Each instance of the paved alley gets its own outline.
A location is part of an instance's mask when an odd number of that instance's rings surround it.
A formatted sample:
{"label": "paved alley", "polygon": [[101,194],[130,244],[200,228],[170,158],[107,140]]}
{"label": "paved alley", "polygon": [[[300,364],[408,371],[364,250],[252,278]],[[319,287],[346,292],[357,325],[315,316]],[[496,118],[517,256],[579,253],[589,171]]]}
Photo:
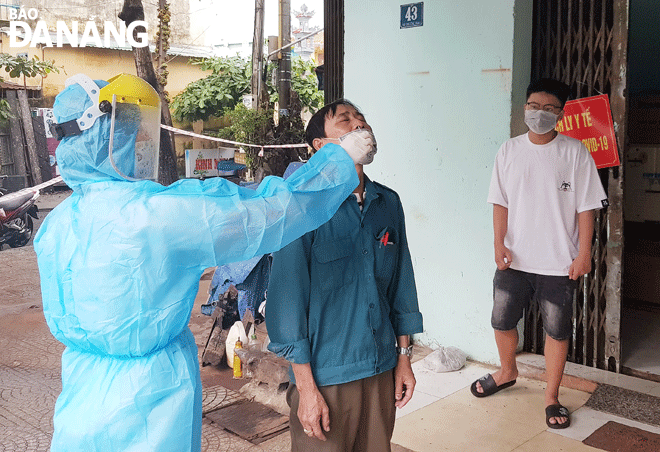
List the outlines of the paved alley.
{"label": "paved alley", "polygon": [[[660,393],[660,384],[568,363],[559,399],[572,412],[572,426],[564,430],[550,430],[545,423],[543,400],[543,357],[524,354],[518,357],[521,374],[515,386],[485,399],[477,399],[470,394],[469,384],[493,368],[470,361],[460,372],[437,373],[427,369],[425,359],[420,359],[429,350],[418,355],[413,366],[417,380],[415,395],[409,404],[398,412],[393,442],[395,452],[415,451],[516,452],[580,452],[604,450],[660,451],[660,414],[657,409]],[[56,400],[60,390],[60,357],[64,347],[51,336],[43,316],[36,256],[31,246],[0,251],[0,399],[0,452],[48,452],[53,429],[52,418]],[[209,414],[244,401],[245,397],[224,370],[211,366],[202,367],[204,394],[203,451],[262,451],[277,452],[290,450],[289,434],[285,431],[257,444],[246,440],[222,427]],[[211,278],[203,278],[190,325],[199,348],[203,349],[212,319],[198,312]],[[589,445],[604,441],[611,445],[612,426],[617,427],[616,436],[625,439],[622,450]],[[636,439],[655,449],[641,449]]]}

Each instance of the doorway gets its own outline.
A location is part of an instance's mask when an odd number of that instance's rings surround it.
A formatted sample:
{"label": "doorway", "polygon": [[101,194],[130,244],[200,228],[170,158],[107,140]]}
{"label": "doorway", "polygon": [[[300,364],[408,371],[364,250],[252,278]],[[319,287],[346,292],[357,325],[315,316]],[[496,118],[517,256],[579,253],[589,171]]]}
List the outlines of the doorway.
{"label": "doorway", "polygon": [[[531,78],[548,77],[563,81],[571,87],[571,98],[576,99],[604,94],[609,96],[613,119],[618,126],[615,132],[619,149],[625,149],[626,103],[625,98],[628,0],[534,0]],[[582,279],[574,306],[573,334],[570,340],[568,358],[571,362],[618,372],[620,367],[621,270],[623,247],[623,205],[622,166],[598,170],[610,203],[609,207],[598,212],[592,250],[592,271]],[[534,353],[543,353],[543,332],[538,309],[530,309],[525,317],[523,350]]]}
{"label": "doorway", "polygon": [[[660,354],[656,352],[660,337],[660,60],[656,57],[660,44],[660,3],[655,0],[560,0],[555,2],[536,0],[534,4],[534,36],[532,62],[532,78],[544,76],[562,80],[571,86],[573,99],[603,93],[609,95],[623,165],[600,172],[611,205],[597,216],[593,257],[593,272],[585,277],[576,301],[574,327],[569,350],[569,361],[660,381]],[[542,333],[538,312],[529,312],[525,319],[525,350],[542,354]]]}
{"label": "doorway", "polygon": [[628,94],[629,98],[628,131],[628,144],[624,160],[625,168],[624,191],[624,227],[625,231],[621,320],[621,372],[644,378],[660,381],[660,356],[657,352],[657,345],[660,341],[660,62],[656,56],[660,45],[660,3],[655,0],[630,0],[629,7],[628,60]]}

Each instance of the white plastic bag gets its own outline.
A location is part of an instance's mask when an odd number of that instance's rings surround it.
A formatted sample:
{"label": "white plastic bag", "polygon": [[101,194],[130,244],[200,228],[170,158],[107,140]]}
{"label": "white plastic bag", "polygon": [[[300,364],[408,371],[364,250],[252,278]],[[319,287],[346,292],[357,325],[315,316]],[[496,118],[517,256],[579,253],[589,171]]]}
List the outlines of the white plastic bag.
{"label": "white plastic bag", "polygon": [[229,331],[226,341],[226,349],[227,363],[229,367],[233,367],[234,351],[237,340],[240,339],[243,344],[243,347],[247,347],[248,343],[248,340],[243,323],[239,320],[233,324]]}
{"label": "white plastic bag", "polygon": [[451,347],[441,347],[428,355],[423,361],[424,368],[437,372],[446,372],[459,370],[464,366],[467,356],[464,352],[457,348],[449,346]]}

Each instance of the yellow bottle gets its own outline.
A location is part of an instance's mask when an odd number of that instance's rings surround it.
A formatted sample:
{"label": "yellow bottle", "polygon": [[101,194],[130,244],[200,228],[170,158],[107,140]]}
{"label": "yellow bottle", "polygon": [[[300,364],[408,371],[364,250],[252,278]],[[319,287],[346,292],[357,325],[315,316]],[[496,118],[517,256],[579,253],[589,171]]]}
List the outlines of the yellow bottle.
{"label": "yellow bottle", "polygon": [[[240,358],[238,355],[238,353],[234,352],[233,365],[233,378],[235,379],[239,379],[243,377],[242,368],[242,366]],[[235,350],[238,349],[242,349],[242,343],[239,338],[236,343],[235,346]]]}

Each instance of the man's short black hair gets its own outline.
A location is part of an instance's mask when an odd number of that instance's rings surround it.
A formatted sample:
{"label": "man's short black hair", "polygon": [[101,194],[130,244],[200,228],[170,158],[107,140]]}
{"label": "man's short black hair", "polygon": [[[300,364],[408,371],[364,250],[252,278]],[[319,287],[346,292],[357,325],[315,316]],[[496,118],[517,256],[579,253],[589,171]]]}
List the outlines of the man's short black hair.
{"label": "man's short black hair", "polygon": [[361,115],[363,115],[358,108],[351,102],[345,99],[339,99],[326,105],[319,110],[313,115],[308,124],[305,133],[306,141],[310,147],[314,148],[313,141],[317,138],[326,138],[325,127],[325,120],[328,115],[335,116],[338,105],[346,105],[353,108]]}
{"label": "man's short black hair", "polygon": [[558,80],[547,78],[541,78],[531,82],[527,89],[527,100],[532,93],[545,92],[553,95],[558,98],[563,108],[570,94],[570,87],[566,84]]}

